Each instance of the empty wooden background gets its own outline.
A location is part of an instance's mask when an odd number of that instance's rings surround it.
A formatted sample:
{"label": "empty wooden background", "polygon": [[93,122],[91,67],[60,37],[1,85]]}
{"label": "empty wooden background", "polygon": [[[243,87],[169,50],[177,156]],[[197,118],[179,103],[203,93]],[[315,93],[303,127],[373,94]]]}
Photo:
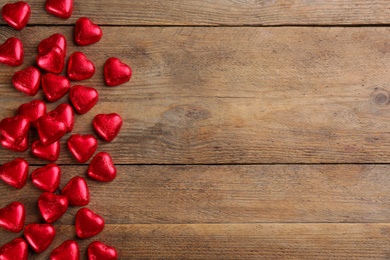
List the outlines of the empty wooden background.
{"label": "empty wooden background", "polygon": [[[118,177],[111,183],[100,183],[90,180],[91,200],[89,207],[104,217],[107,224],[104,231],[96,237],[79,241],[83,259],[89,242],[97,239],[116,247],[122,259],[390,259],[390,71],[390,2],[385,0],[313,0],[214,0],[86,1],[75,1],[75,12],[69,20],[58,19],[45,13],[43,0],[33,0],[31,20],[28,27],[18,33],[1,22],[0,43],[12,36],[20,37],[25,47],[25,63],[19,68],[0,66],[0,118],[12,116],[19,105],[33,99],[18,92],[10,85],[14,71],[34,64],[39,41],[57,32],[65,35],[69,42],[68,57],[74,50],[82,50],[95,64],[98,70],[93,78],[81,83],[96,87],[101,97],[97,106],[85,115],[77,116],[74,133],[92,133],[91,120],[96,113],[118,112],[124,118],[124,126],[118,138],[111,143],[99,142],[98,150],[111,153],[118,168]],[[0,208],[16,200],[24,202],[27,208],[27,223],[42,222],[35,202],[41,193],[29,183],[19,191],[0,183]],[[134,74],[130,82],[115,88],[109,88],[103,85],[102,67],[106,58],[116,56],[132,66]],[[85,15],[103,27],[104,37],[99,43],[86,47],[76,47],[72,37],[74,21]],[[30,253],[31,259],[47,259],[51,251],[65,240],[75,238],[74,216],[79,208],[72,208],[56,223],[57,235],[50,248],[40,255]],[[63,171],[61,189],[73,175],[85,176],[87,165],[77,164],[65,147],[68,134],[63,140],[59,163]],[[0,164],[22,155],[32,165],[30,171],[46,163],[26,153],[14,153],[0,148]],[[22,235],[0,230],[0,245]],[[58,104],[67,101],[67,97],[49,106],[51,110]],[[41,91],[35,98],[43,98]]]}

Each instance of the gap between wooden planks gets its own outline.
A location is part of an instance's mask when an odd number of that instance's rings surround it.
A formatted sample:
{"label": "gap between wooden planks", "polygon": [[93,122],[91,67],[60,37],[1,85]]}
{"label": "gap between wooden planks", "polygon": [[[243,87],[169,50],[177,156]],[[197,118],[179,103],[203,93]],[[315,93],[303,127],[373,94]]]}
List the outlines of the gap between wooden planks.
{"label": "gap between wooden planks", "polygon": [[[390,23],[390,3],[386,0],[341,0],[314,1],[300,0],[263,0],[259,1],[251,0],[215,0],[211,1],[203,0],[155,0],[141,1],[129,0],[125,1],[113,0],[109,2],[102,0],[76,1],[73,16],[67,20],[57,19],[47,13],[44,9],[44,0],[31,0],[27,2],[32,6],[32,13],[30,24],[43,25],[74,24],[77,19],[82,16],[90,17],[99,24],[104,25],[151,25],[170,26],[174,25],[199,26],[255,26],[264,25],[268,26],[285,25],[365,25]],[[1,0],[0,5],[6,4],[7,0]]]}
{"label": "gap between wooden planks", "polygon": [[[278,28],[219,28],[103,27],[104,36],[101,42],[87,48],[81,48],[98,67],[94,79],[80,82],[97,88],[101,96],[98,105],[87,114],[76,118],[75,133],[90,133],[92,117],[98,113],[118,112],[122,115],[125,123],[119,137],[111,144],[100,142],[100,148],[111,153],[118,164],[247,164],[270,163],[388,163],[390,156],[390,92],[388,59],[390,32],[389,28],[316,28],[308,27]],[[70,44],[68,55],[75,51],[72,41],[73,27],[33,27],[17,33],[10,29],[0,30],[1,42],[12,35],[20,37],[26,45],[26,60],[22,68],[34,63],[36,48],[40,40],[56,32],[64,32]],[[10,83],[15,68],[2,67],[0,74],[0,117],[13,116],[18,105],[33,99],[16,92]],[[101,68],[109,56],[119,56],[134,68],[134,78],[127,84],[114,88],[104,87]],[[64,146],[67,135],[63,140],[60,164],[75,164]],[[3,150],[0,164],[15,157],[14,153]],[[31,163],[44,163],[24,153]],[[59,102],[48,106],[52,110]],[[60,102],[68,102],[66,97]]]}

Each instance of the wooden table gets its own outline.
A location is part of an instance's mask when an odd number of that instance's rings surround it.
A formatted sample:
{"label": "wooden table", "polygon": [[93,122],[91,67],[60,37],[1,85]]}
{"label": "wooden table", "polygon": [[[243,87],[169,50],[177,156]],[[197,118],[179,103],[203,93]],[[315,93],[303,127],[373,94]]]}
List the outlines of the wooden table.
{"label": "wooden table", "polygon": [[[62,33],[69,39],[68,55],[80,49],[95,63],[97,70],[93,78],[82,83],[96,88],[100,95],[99,103],[88,114],[77,116],[74,133],[92,133],[91,120],[96,113],[116,112],[122,115],[124,123],[121,133],[112,143],[99,142],[98,151],[107,151],[112,155],[118,169],[118,177],[111,183],[88,182],[92,195],[89,207],[104,217],[106,224],[104,231],[92,239],[78,240],[83,258],[90,242],[98,239],[117,248],[121,259],[390,259],[390,71],[390,2],[386,0],[295,0],[212,0],[84,1],[76,0],[74,15],[68,20],[57,19],[44,12],[44,0],[31,0],[32,16],[28,27],[18,33],[2,23],[0,34],[1,43],[11,36],[18,36],[25,45],[25,62],[18,70],[34,63],[38,42],[54,33]],[[27,223],[42,222],[36,203],[40,192],[29,181],[23,189],[15,190],[2,183],[0,187],[0,208],[17,199],[27,206]],[[33,99],[15,91],[10,82],[15,68],[0,66],[0,118],[12,116],[19,105]],[[134,74],[130,82],[116,88],[107,88],[103,82],[102,69],[105,59],[115,55],[132,66]],[[76,47],[73,43],[73,24],[81,16],[87,16],[102,27],[105,36],[100,42],[88,47]],[[57,235],[50,248],[38,256],[31,252],[31,259],[47,259],[51,251],[66,239],[75,238],[74,216],[79,208],[73,207],[55,224]],[[67,134],[62,140],[60,164],[63,171],[60,189],[75,175],[85,176],[88,164],[77,164],[66,149]],[[29,152],[17,154],[1,149],[0,164],[19,156],[26,158],[31,165],[30,171],[47,163],[31,156]],[[0,245],[22,235],[0,230]],[[53,110],[64,99],[48,106]],[[41,91],[35,98],[43,98]]]}

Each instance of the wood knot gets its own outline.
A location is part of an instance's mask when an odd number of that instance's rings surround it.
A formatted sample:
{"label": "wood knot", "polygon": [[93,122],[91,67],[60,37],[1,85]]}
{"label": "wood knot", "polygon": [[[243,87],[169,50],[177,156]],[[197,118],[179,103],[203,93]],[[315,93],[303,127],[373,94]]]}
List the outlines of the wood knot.
{"label": "wood knot", "polygon": [[205,120],[211,117],[211,112],[204,108],[200,106],[196,105],[184,104],[186,105],[178,105],[170,107],[168,110],[163,113],[163,118],[164,118],[168,121],[170,121],[181,124],[187,124]]}
{"label": "wood knot", "polygon": [[384,89],[376,88],[372,95],[373,97],[374,103],[381,106],[388,105],[390,102],[389,93],[390,92]]}

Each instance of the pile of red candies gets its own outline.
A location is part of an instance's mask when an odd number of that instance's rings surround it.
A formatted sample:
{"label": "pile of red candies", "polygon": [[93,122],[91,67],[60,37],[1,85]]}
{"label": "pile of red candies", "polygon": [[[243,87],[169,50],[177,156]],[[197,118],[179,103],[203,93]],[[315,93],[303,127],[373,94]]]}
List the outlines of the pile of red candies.
{"label": "pile of red candies", "polygon": [[[43,160],[51,161],[45,166],[31,172],[31,179],[34,186],[43,191],[37,204],[45,223],[33,223],[25,226],[25,206],[19,202],[13,202],[0,210],[0,227],[13,232],[20,232],[24,229],[24,237],[17,238],[0,247],[0,259],[27,259],[29,247],[37,253],[45,251],[52,242],[56,234],[55,227],[51,224],[63,216],[69,206],[87,206],[90,201],[89,189],[85,178],[77,176],[72,179],[60,190],[61,167],[54,163],[60,156],[60,139],[67,133],[73,131],[74,121],[74,111],[79,114],[86,114],[98,101],[98,92],[92,87],[80,85],[71,86],[71,81],[81,81],[91,78],[95,72],[95,65],[81,52],[75,52],[70,55],[65,76],[59,75],[64,70],[67,46],[66,38],[61,34],[57,33],[39,42],[36,65],[17,71],[11,80],[16,90],[30,96],[36,95],[41,85],[45,97],[48,102],[58,101],[69,92],[70,105],[66,103],[60,104],[53,111],[47,112],[45,102],[37,99],[19,106],[14,117],[5,118],[0,121],[0,144],[6,149],[18,152],[26,151],[29,146],[29,130],[35,128],[40,138],[32,143],[31,150],[33,155]],[[104,219],[89,208],[84,207],[78,210],[75,220],[76,235],[81,239],[93,237],[104,229]],[[27,180],[29,165],[25,159],[17,158],[0,166],[0,179],[5,183],[17,189],[23,188]],[[97,151],[97,139],[92,135],[73,134],[67,141],[68,150],[79,163],[86,163]],[[97,181],[110,182],[116,177],[116,169],[111,157],[107,152],[99,152],[92,158],[86,175]],[[116,113],[99,114],[94,117],[92,124],[98,136],[110,143],[118,134],[123,123],[121,117]],[[28,3],[20,1],[2,6],[2,18],[15,30],[24,29],[32,12]],[[114,87],[129,81],[132,74],[131,68],[117,58],[109,58],[104,65],[104,77],[106,86]],[[74,39],[77,45],[86,46],[98,42],[102,37],[102,29],[85,16],[76,21]],[[17,37],[10,37],[0,47],[0,63],[10,66],[20,66],[23,62],[24,51],[22,42]],[[50,253],[50,259],[55,260],[63,259],[74,260],[81,258],[79,248],[75,240],[67,240]],[[71,16],[73,9],[73,0],[46,0],[46,10],[51,14],[66,20]],[[114,248],[99,241],[94,241],[88,247],[88,259],[117,259],[117,252]]]}

